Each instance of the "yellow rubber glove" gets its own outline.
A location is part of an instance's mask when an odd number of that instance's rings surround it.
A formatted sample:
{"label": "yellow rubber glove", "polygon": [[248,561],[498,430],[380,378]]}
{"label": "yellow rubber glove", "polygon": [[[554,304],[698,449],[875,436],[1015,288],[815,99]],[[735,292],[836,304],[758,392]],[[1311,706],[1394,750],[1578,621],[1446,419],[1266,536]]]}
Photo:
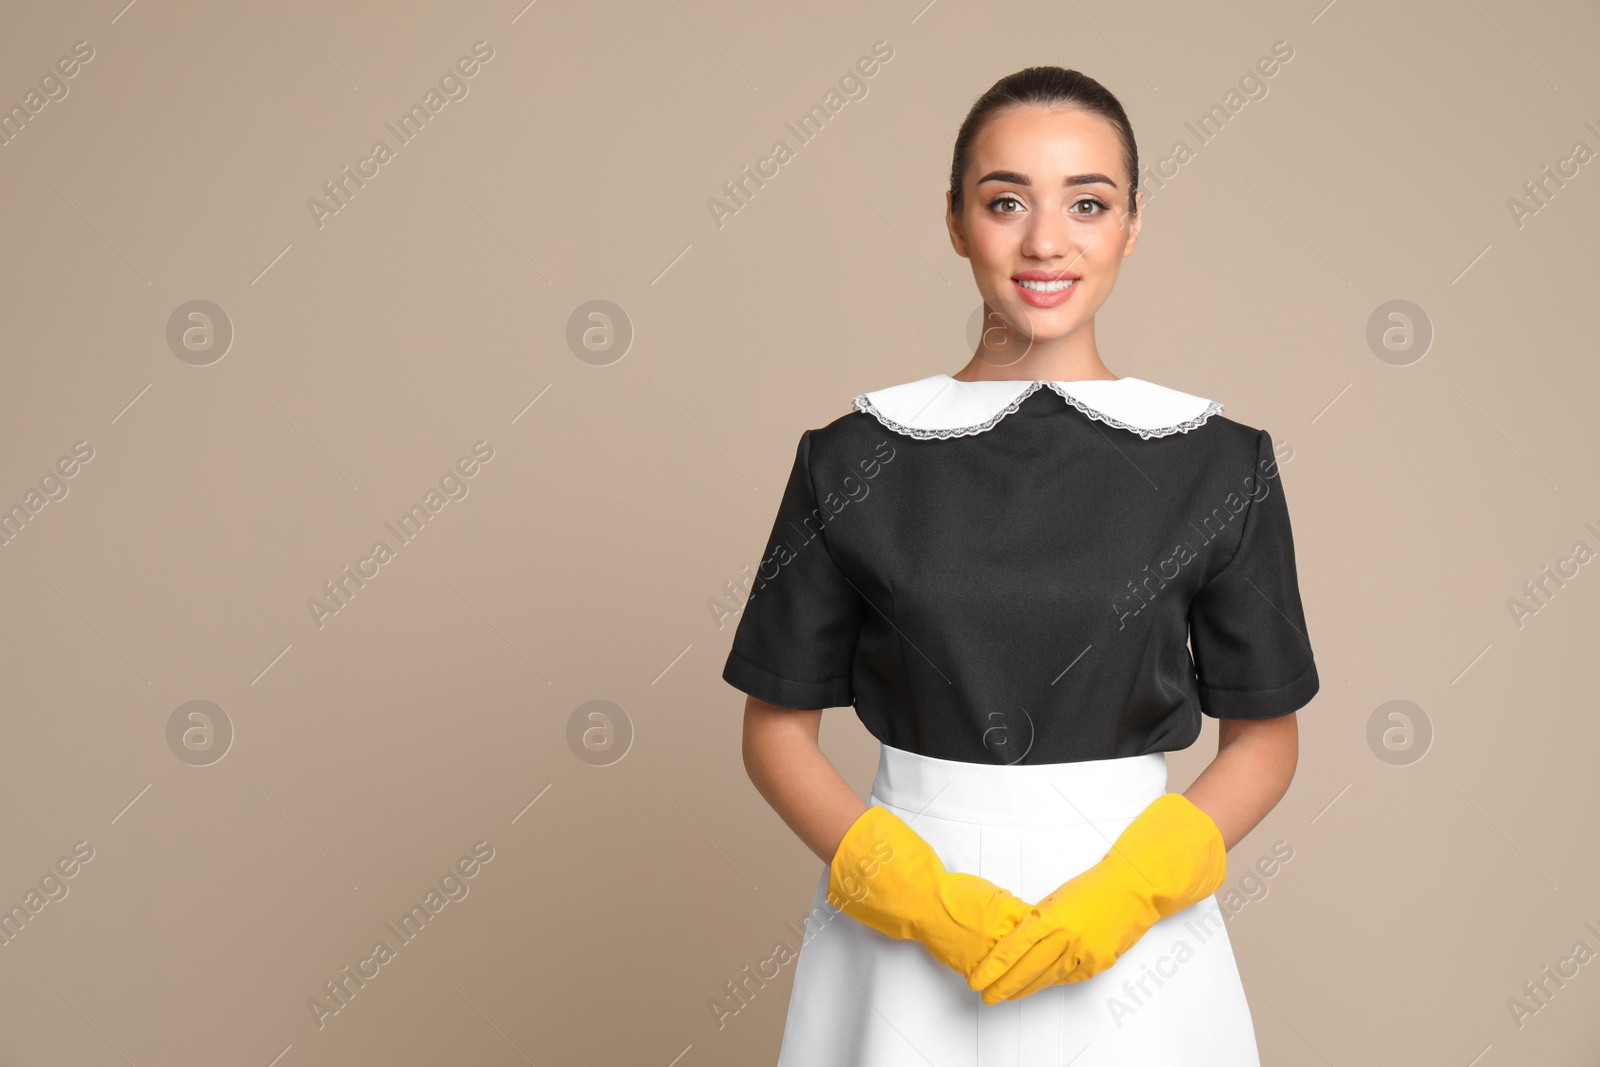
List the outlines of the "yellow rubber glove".
{"label": "yellow rubber glove", "polygon": [[884,807],[872,805],[849,827],[830,864],[829,900],[844,913],[891,937],[920,940],[934,957],[966,978],[1005,933],[1030,912],[1029,903],[977,875],[949,872],[930,845],[904,821]]}
{"label": "yellow rubber glove", "polygon": [[1167,793],[1155,800],[1124,830],[1103,859],[1044,898],[994,948],[969,975],[969,984],[987,1004],[1020,999],[1048,986],[1085,980],[1108,968],[1157,921],[1213,894],[1226,877],[1226,847],[1213,819],[1180,793]]}

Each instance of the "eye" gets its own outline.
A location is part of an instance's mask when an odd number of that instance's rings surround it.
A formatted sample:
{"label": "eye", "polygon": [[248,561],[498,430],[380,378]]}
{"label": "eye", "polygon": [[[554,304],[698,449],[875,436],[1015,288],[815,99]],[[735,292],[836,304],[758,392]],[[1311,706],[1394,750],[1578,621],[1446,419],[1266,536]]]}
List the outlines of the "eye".
{"label": "eye", "polygon": [[1020,200],[1013,194],[1006,193],[998,196],[987,204],[988,208],[998,214],[1015,214],[1019,211],[996,211],[997,206],[1003,203],[1008,203],[1016,205],[1019,210],[1024,206]]}
{"label": "eye", "polygon": [[[1108,205],[1095,197],[1087,197],[1072,204],[1073,213],[1077,213],[1090,218],[1109,209]],[[1082,211],[1076,210],[1087,205],[1092,205],[1098,209],[1097,211]]]}

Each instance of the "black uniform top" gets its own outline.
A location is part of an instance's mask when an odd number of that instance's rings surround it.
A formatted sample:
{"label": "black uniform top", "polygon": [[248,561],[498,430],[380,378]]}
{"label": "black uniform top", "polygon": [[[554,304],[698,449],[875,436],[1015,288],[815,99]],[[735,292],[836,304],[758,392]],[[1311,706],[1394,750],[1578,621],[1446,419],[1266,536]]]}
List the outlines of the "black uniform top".
{"label": "black uniform top", "polygon": [[1004,764],[1072,762],[1184,749],[1198,737],[1202,713],[1220,718],[1267,718],[1304,707],[1320,687],[1298,589],[1289,513],[1270,434],[1221,416],[1222,404],[1140,379],[963,382],[942,374],[857,396],[852,412],[802,435],[769,543],[737,628],[722,677],[734,687],[776,705],[802,710],[851,705],[870,733],[888,745],[941,759]]}

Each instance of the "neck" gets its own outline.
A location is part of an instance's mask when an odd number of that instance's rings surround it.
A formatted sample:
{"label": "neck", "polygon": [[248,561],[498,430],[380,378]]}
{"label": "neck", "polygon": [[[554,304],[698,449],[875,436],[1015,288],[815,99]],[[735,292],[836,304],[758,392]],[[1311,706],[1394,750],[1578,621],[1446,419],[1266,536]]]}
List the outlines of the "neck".
{"label": "neck", "polygon": [[1096,347],[1092,318],[1063,337],[1030,341],[986,309],[985,321],[997,324],[985,330],[973,358],[953,378],[964,381],[1007,380],[1044,380],[1067,381],[1118,379],[1101,360]]}

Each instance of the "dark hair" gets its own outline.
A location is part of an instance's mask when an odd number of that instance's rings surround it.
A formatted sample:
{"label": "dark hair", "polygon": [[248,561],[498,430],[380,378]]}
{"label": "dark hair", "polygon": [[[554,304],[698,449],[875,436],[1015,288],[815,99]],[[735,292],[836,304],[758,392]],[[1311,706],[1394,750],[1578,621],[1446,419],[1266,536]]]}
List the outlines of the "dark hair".
{"label": "dark hair", "polygon": [[1125,163],[1130,177],[1128,210],[1130,215],[1137,212],[1135,197],[1138,187],[1138,154],[1131,126],[1123,107],[1115,96],[1095,79],[1078,71],[1054,66],[1035,66],[1018,71],[999,80],[974,103],[961,126],[955,142],[951,175],[952,210],[959,216],[963,207],[963,179],[970,163],[973,141],[996,113],[1008,107],[1024,105],[1077,108],[1101,116],[1111,123],[1123,142]]}

